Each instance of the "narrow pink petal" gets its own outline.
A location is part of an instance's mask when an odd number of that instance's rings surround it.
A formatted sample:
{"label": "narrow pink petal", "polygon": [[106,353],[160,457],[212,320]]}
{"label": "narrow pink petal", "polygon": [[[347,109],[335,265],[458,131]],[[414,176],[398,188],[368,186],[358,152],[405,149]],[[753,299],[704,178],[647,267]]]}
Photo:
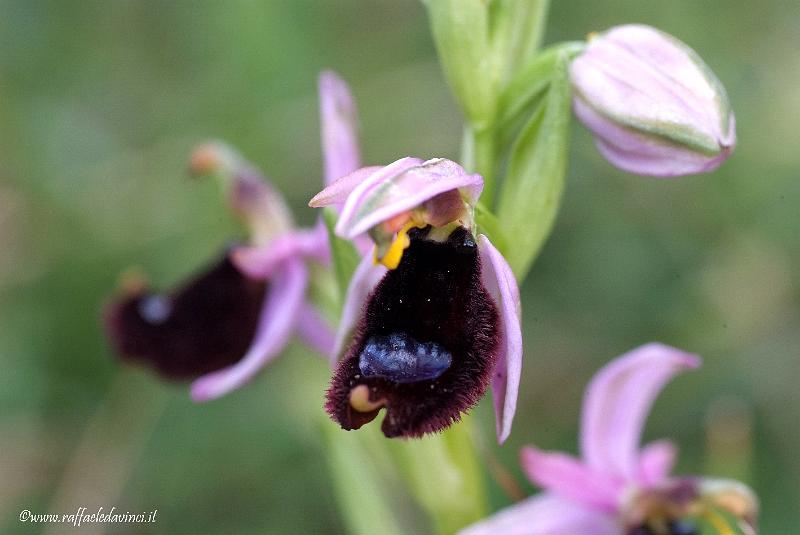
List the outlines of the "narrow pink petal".
{"label": "narrow pink petal", "polygon": [[374,289],[388,270],[382,264],[374,264],[372,248],[369,253],[364,256],[355,271],[350,281],[347,291],[333,349],[330,354],[331,364],[333,368],[350,340],[364,310],[365,303]]}
{"label": "narrow pink petal", "polygon": [[679,372],[699,367],[701,361],[698,357],[659,343],[652,343],[640,347],[612,361],[597,373],[587,388],[583,404],[581,439],[582,454],[590,467],[596,471],[634,480],[638,473],[638,448],[645,421],[653,402],[666,383]]}
{"label": "narrow pink petal", "polygon": [[287,260],[295,257],[310,258],[322,263],[327,264],[330,260],[330,253],[327,232],[323,224],[319,224],[312,229],[307,229],[292,231],[272,240],[267,245],[253,246],[241,246],[234,248],[230,255],[232,261],[240,271],[250,278],[259,279],[266,279]]}
{"label": "narrow pink petal", "polygon": [[654,486],[659,484],[668,478],[674,466],[677,455],[677,447],[671,442],[667,440],[663,440],[648,444],[642,449],[639,459],[639,469],[638,480],[641,486]]}
{"label": "narrow pink petal", "polygon": [[503,443],[510,433],[515,412],[522,365],[523,346],[521,327],[521,312],[519,292],[516,280],[510,266],[485,235],[478,235],[483,285],[492,296],[500,314],[501,330],[500,353],[492,380],[493,398],[496,415],[496,430],[499,443]]}
{"label": "narrow pink petal", "polygon": [[321,135],[324,163],[324,180],[326,185],[330,184],[335,180],[352,172],[360,167],[360,154],[356,130],[357,126],[357,116],[355,103],[347,85],[335,72],[326,71],[320,74],[318,85],[320,104]]}
{"label": "narrow pink petal", "polygon": [[524,448],[521,453],[521,463],[524,471],[531,481],[550,492],[590,507],[612,512],[618,507],[620,495],[624,485],[623,481],[610,478],[594,472],[587,466],[577,459],[561,452],[544,452],[529,446]]}
{"label": "narrow pink petal", "polygon": [[609,514],[593,509],[549,493],[544,493],[527,499],[504,509],[492,516],[461,531],[458,535],[623,535],[623,530]]}
{"label": "narrow pink petal", "polygon": [[344,204],[347,198],[356,187],[377,172],[385,167],[380,166],[368,166],[356,170],[333,181],[326,187],[309,201],[309,206],[315,208],[333,205],[339,205]]}
{"label": "narrow pink petal", "polygon": [[227,368],[207,374],[195,380],[191,386],[191,397],[198,402],[214,399],[226,394],[244,385],[256,375],[263,367],[280,354],[290,339],[296,325],[297,317],[303,302],[308,280],[307,269],[300,260],[291,260],[285,264],[285,268],[274,272],[263,307],[258,328],[250,348],[239,362]]}
{"label": "narrow pink petal", "polygon": [[296,332],[301,340],[318,353],[322,357],[327,359],[333,348],[335,341],[334,334],[330,325],[314,306],[307,301],[304,301],[299,309],[296,328]]}
{"label": "narrow pink petal", "polygon": [[440,158],[422,162],[415,158],[404,158],[393,163],[366,179],[354,189],[348,197],[336,226],[336,233],[343,237],[351,239],[365,232],[381,222],[414,208],[441,193],[464,188],[470,198],[476,198],[483,186],[483,178],[479,175],[469,174],[460,166],[454,162]]}

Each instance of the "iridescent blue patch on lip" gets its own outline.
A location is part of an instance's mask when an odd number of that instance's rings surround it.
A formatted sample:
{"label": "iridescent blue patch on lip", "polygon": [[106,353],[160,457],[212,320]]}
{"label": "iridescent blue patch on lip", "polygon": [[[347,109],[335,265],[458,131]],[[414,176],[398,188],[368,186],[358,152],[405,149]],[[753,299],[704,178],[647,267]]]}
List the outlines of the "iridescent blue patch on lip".
{"label": "iridescent blue patch on lip", "polygon": [[147,322],[154,325],[163,324],[169,317],[172,311],[172,307],[168,299],[164,295],[155,294],[144,297],[139,303],[138,310],[143,319]]}
{"label": "iridescent blue patch on lip", "polygon": [[452,354],[440,345],[434,342],[419,342],[405,333],[394,333],[387,336],[383,335],[372,336],[367,340],[359,357],[359,367],[362,374],[366,377],[381,377],[397,383],[410,383],[435,379],[442,375],[452,364]]}

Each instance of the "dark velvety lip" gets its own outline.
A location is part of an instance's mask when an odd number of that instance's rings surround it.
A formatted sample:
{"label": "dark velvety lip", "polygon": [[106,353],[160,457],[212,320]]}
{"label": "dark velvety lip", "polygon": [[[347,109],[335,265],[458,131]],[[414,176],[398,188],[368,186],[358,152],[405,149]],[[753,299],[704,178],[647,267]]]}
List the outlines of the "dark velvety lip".
{"label": "dark velvety lip", "polygon": [[[387,437],[415,437],[442,430],[456,421],[485,394],[497,356],[500,336],[497,308],[481,282],[481,269],[477,245],[471,233],[463,228],[455,229],[444,243],[427,239],[428,228],[409,232],[411,243],[397,268],[387,273],[370,296],[355,335],[336,371],[327,394],[326,411],[345,429],[356,429],[375,418],[382,407],[387,409],[381,428]],[[396,382],[385,376],[366,376],[358,363],[369,339],[398,336],[449,354],[453,360],[440,375],[430,378],[423,373],[419,381],[406,377]]]}
{"label": "dark velvety lip", "polygon": [[174,290],[163,294],[155,293],[143,285],[111,300],[104,309],[103,320],[106,335],[119,356],[126,360],[145,363],[167,378],[182,380],[189,379],[232,365],[244,355],[254,335],[267,286],[264,282],[247,279],[230,262],[226,249],[218,260]]}

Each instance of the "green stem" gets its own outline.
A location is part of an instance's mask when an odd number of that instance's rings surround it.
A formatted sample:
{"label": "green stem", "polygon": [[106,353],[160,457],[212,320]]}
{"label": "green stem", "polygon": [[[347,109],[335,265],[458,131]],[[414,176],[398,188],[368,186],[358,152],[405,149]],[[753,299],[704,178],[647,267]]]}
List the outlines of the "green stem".
{"label": "green stem", "polygon": [[495,190],[496,158],[495,136],[492,128],[484,128],[480,129],[465,127],[465,143],[463,149],[462,162],[468,171],[480,174],[484,180],[484,187],[481,197],[482,203],[489,208],[493,206]]}
{"label": "green stem", "polygon": [[488,508],[483,476],[473,435],[474,431],[470,417],[466,417],[442,433],[417,441],[396,441],[392,443],[392,453],[415,500],[426,512],[437,534],[450,535],[486,516]]}
{"label": "green stem", "polygon": [[397,509],[389,491],[393,485],[388,484],[387,475],[380,470],[381,458],[388,454],[383,443],[386,439],[377,437],[374,429],[367,429],[354,433],[346,433],[328,421],[321,424],[326,444],[325,452],[333,482],[334,495],[337,501],[348,533],[354,535],[370,535],[378,532],[388,535],[401,535],[406,532],[399,518]]}

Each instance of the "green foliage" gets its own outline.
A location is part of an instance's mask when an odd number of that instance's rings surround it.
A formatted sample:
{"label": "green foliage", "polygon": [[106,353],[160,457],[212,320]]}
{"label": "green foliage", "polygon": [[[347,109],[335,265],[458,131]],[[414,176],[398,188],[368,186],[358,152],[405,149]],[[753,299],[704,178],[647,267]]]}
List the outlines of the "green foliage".
{"label": "green foliage", "polygon": [[400,473],[407,483],[411,493],[417,502],[427,513],[439,534],[448,535],[484,517],[488,513],[486,493],[470,417],[465,417],[462,421],[439,434],[427,437],[423,440],[401,441],[392,442],[389,446],[400,468]]}
{"label": "green foliage", "polygon": [[468,121],[479,130],[490,123],[494,115],[495,85],[489,36],[489,14],[486,0],[424,0],[428,9],[431,26],[441,64],[450,85],[463,110]]}
{"label": "green foliage", "polygon": [[510,78],[514,77],[519,69],[530,62],[535,56],[542,41],[550,0],[491,0],[490,6],[492,53],[499,70],[498,80],[501,86],[505,85]]}
{"label": "green foliage", "polygon": [[581,42],[565,42],[549,47],[520,67],[504,89],[499,98],[497,119],[495,125],[497,142],[498,147],[507,147],[511,145],[525,119],[537,106],[539,101],[548,91],[555,77],[563,76],[563,72],[559,71],[559,65],[565,56],[570,60],[584,48],[585,44]]}
{"label": "green foliage", "polygon": [[349,533],[353,535],[374,535],[379,528],[381,534],[394,535],[401,535],[405,533],[393,509],[386,481],[381,481],[382,475],[374,459],[374,448],[370,449],[366,444],[372,435],[366,430],[361,433],[346,433],[329,420],[320,426],[324,436],[325,448],[336,497]]}
{"label": "green foliage", "polygon": [[507,258],[518,279],[522,280],[551,230],[559,205],[564,185],[570,121],[570,89],[568,75],[569,55],[564,51],[559,51],[556,56],[546,93],[534,109],[511,148],[507,171],[498,202],[497,215],[503,229],[514,240],[507,250]]}
{"label": "green foliage", "polygon": [[331,251],[332,262],[338,287],[339,301],[340,307],[343,303],[346,292],[351,278],[360,260],[359,254],[351,241],[342,239],[335,235],[334,230],[337,216],[335,211],[330,208],[323,209],[323,216],[328,234]]}
{"label": "green foliage", "polygon": [[510,245],[506,233],[497,217],[487,208],[480,201],[475,207],[475,220],[478,228],[478,232],[485,234],[493,244],[502,254],[506,254]]}

